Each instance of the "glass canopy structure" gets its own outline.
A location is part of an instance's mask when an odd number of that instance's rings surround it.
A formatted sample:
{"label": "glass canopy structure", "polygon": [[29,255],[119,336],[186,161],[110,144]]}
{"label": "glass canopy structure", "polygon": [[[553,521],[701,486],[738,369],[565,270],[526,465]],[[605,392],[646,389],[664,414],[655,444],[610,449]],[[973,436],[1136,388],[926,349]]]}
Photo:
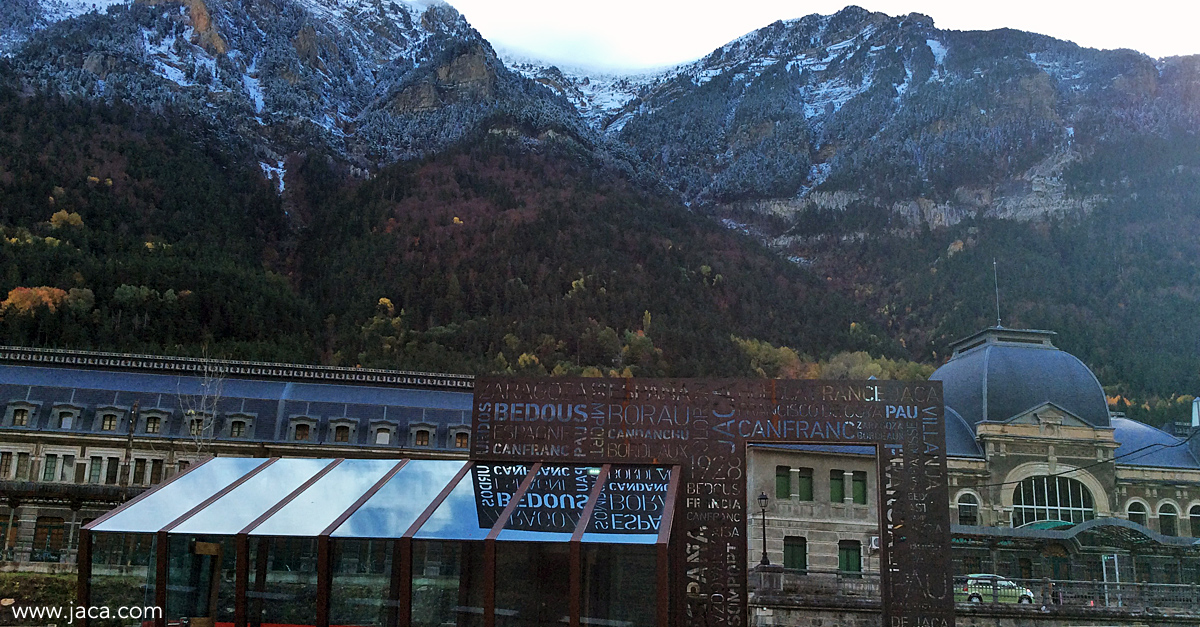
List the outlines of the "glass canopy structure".
{"label": "glass canopy structure", "polygon": [[399,627],[666,627],[679,610],[678,567],[683,556],[672,541],[680,467],[644,465],[502,465],[456,460],[392,460],[212,458],[83,527],[80,552],[79,606],[163,608],[147,625],[188,624],[194,627],[358,626]]}

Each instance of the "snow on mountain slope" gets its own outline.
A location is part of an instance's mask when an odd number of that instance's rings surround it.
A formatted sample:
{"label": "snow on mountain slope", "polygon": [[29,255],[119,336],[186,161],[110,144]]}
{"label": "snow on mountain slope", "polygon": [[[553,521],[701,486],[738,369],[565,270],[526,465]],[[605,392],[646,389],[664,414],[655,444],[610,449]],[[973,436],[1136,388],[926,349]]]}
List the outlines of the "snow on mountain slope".
{"label": "snow on mountain slope", "polygon": [[[503,56],[509,66],[526,76],[543,83],[572,102],[590,125],[610,135],[619,134],[633,117],[650,115],[674,98],[681,79],[694,87],[700,87],[718,78],[729,79],[732,83],[745,87],[757,81],[763,74],[780,68],[814,78],[794,87],[797,97],[803,102],[806,118],[817,118],[839,110],[851,99],[869,89],[875,81],[869,71],[850,78],[841,72],[840,63],[859,53],[875,59],[900,50],[893,45],[871,45],[879,24],[869,21],[857,29],[845,29],[838,16],[811,15],[800,19],[778,22],[729,42],[700,60],[656,71],[625,75],[556,67],[513,55]],[[898,97],[903,96],[911,81],[912,70],[905,61],[906,78],[898,87]]]}
{"label": "snow on mountain slope", "polygon": [[587,123],[597,130],[614,131],[612,120],[627,104],[672,72],[675,68],[625,73],[553,66],[504,49],[498,51],[507,66],[520,74],[545,86],[571,103]]}
{"label": "snow on mountain slope", "polygon": [[91,12],[106,13],[110,7],[118,5],[127,5],[132,0],[41,0],[41,5],[44,17],[49,23],[76,17]]}
{"label": "snow on mountain slope", "polygon": [[[249,134],[262,149],[278,155],[324,142],[363,168],[437,150],[494,115],[552,121],[586,130],[570,107],[506,68],[488,44],[452,6],[438,0],[277,0],[250,2],[239,0],[0,0],[0,25],[23,80],[66,92],[101,98],[118,98],[146,107],[192,110],[244,139]],[[21,40],[37,37],[36,45],[20,46]]]}
{"label": "snow on mountain slope", "polygon": [[805,194],[825,181],[834,169],[830,163],[849,126],[864,127],[881,123],[911,96],[915,83],[924,81],[949,50],[944,44],[934,51],[940,36],[929,18],[915,14],[897,19],[851,6],[834,15],[817,15],[771,24],[729,42],[698,61],[635,76],[599,75],[508,57],[511,67],[551,88],[572,102],[587,122],[610,139],[630,145],[681,189],[686,202],[704,203],[721,196]]}

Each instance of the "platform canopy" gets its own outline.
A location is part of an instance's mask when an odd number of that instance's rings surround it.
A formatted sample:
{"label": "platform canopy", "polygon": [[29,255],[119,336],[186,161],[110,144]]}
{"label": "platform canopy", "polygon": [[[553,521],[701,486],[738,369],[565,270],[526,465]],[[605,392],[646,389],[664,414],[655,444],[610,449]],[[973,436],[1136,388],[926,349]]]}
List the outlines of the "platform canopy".
{"label": "platform canopy", "polygon": [[93,533],[159,533],[217,536],[246,534],[250,536],[465,540],[483,540],[491,536],[499,541],[655,544],[668,541],[673,502],[667,495],[678,472],[667,466],[629,465],[487,464],[460,460],[304,459],[213,458],[86,526]]}
{"label": "platform canopy", "polygon": [[383,627],[496,627],[498,617],[548,624],[666,627],[683,594],[671,587],[681,551],[670,550],[682,470],[676,465],[493,463],[443,459],[284,459],[214,458],[197,465],[83,528],[80,557],[80,604],[163,608],[152,624],[162,627],[185,620],[194,627],[261,627],[283,625]]}

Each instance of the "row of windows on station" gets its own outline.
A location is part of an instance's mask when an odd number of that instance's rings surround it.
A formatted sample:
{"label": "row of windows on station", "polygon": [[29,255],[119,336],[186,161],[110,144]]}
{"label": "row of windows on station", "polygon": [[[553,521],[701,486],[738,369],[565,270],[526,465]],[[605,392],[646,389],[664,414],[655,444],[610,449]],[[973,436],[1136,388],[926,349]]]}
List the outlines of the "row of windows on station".
{"label": "row of windows on station", "polygon": [[[1,451],[0,456],[0,480],[32,481],[103,485],[116,485],[124,483],[137,486],[155,485],[162,481],[167,465],[165,459],[134,458],[129,471],[130,475],[126,481],[121,479],[122,458],[113,456],[92,456],[80,459],[71,454],[48,453],[42,456],[40,468],[35,473],[31,472],[32,458],[28,452]],[[188,468],[189,461],[182,460],[173,465],[179,473]]]}
{"label": "row of windows on station", "polygon": [[[186,435],[193,437],[211,437],[219,435],[231,438],[248,438],[253,436],[253,416],[235,414],[229,417],[227,428],[218,435],[216,417],[210,412],[188,411],[186,415]],[[147,410],[139,426],[140,433],[152,435],[162,434],[171,413],[159,410]],[[289,430],[290,440],[305,442],[312,441],[316,435],[318,426],[315,419],[301,417],[295,418]],[[7,425],[15,427],[33,427],[32,416],[33,407],[22,404],[9,406]],[[52,428],[63,429],[72,429],[82,417],[82,410],[55,408],[52,418]],[[98,429],[103,432],[115,432],[119,430],[123,412],[100,412],[98,419]],[[368,442],[377,445],[391,445],[394,438],[393,428],[381,425],[372,427]],[[331,426],[330,441],[336,443],[351,443],[355,428],[349,424],[336,424]],[[427,428],[417,427],[413,429],[411,445],[421,447],[432,446],[435,427],[431,425]],[[448,446],[462,449],[469,448],[469,437],[466,428],[453,430]]]}
{"label": "row of windows on station", "polygon": [[[808,543],[805,536],[785,536],[783,547],[783,565],[785,569],[809,572],[809,562]],[[838,570],[842,573],[861,573],[863,569],[862,564],[862,543],[856,540],[840,540],[838,544]]]}
{"label": "row of windows on station", "polygon": [[[1096,515],[1093,496],[1088,488],[1080,481],[1066,477],[1036,476],[1021,480],[1013,489],[1011,527],[1019,527],[1042,521],[1060,521],[1070,523],[1079,523],[1094,519]],[[981,524],[979,513],[980,502],[975,494],[967,492],[960,495],[957,501],[958,524],[974,526]],[[1165,536],[1180,536],[1179,512],[1175,505],[1169,502],[1161,502],[1158,507],[1158,531]],[[1139,501],[1131,501],[1126,510],[1127,519],[1143,526],[1148,526],[1148,512],[1145,504]],[[1191,537],[1200,537],[1200,505],[1193,505],[1189,511],[1189,529]]]}
{"label": "row of windows on station", "polygon": [[[795,468],[780,465],[776,467],[776,498],[785,500],[814,501],[814,469],[805,467]],[[856,504],[866,504],[868,495],[867,482],[867,473],[863,471],[849,471],[834,468],[830,472],[827,486],[830,502],[839,503],[849,501]]]}

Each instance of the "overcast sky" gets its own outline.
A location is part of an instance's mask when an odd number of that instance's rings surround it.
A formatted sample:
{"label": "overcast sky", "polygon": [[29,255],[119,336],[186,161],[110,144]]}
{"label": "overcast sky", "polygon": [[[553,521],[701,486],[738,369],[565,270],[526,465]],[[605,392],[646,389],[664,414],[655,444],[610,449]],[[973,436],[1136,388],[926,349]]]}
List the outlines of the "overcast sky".
{"label": "overcast sky", "polygon": [[[791,19],[814,13],[833,14],[848,3],[829,0],[602,0],[448,0],[496,48],[518,51],[549,62],[591,68],[632,69],[658,67],[698,59],[728,41],[779,19]],[[939,29],[980,30],[1007,27],[1046,34],[1094,48],[1131,48],[1158,57],[1200,53],[1200,0],[1157,0],[1119,3],[1108,0],[866,0],[855,4],[894,16],[917,12],[931,16]]]}

